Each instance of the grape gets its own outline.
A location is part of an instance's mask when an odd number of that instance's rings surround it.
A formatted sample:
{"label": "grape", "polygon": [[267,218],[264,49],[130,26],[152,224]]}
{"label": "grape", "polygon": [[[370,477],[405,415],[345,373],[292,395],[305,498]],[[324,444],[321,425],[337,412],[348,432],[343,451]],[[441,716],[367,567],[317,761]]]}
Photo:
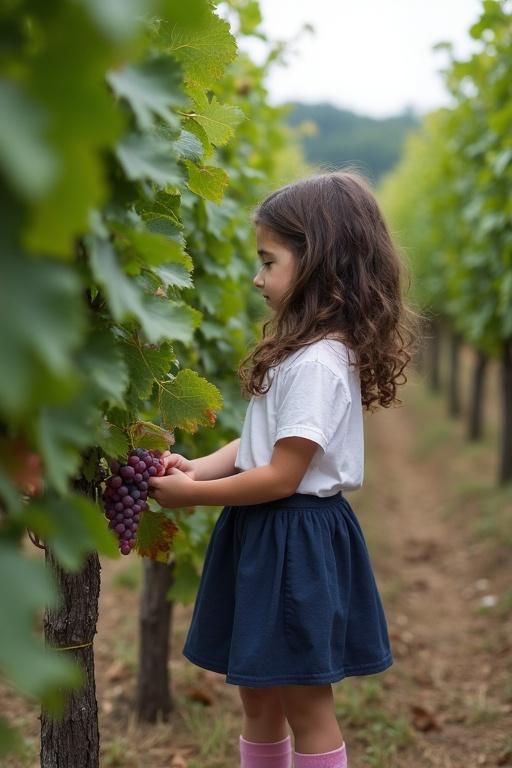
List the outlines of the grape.
{"label": "grape", "polygon": [[102,496],[105,513],[109,528],[115,531],[118,537],[120,552],[124,555],[128,555],[136,545],[136,538],[141,516],[148,507],[147,501],[148,495],[148,481],[151,476],[165,476],[165,467],[159,451],[150,451],[146,449],[136,448],[129,453],[124,464],[114,460],[109,463],[112,474],[105,482],[105,489]]}
{"label": "grape", "polygon": [[132,466],[130,466],[126,465],[121,468],[120,473],[121,477],[125,479],[130,479],[134,477],[135,472]]}

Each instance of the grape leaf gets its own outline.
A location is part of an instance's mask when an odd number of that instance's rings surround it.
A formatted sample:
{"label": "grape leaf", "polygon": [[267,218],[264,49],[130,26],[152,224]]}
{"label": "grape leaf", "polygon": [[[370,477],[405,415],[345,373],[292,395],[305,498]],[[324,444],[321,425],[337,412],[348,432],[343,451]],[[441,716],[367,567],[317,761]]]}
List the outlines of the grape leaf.
{"label": "grape leaf", "polygon": [[182,184],[183,177],[173,150],[173,144],[167,139],[161,136],[144,134],[131,134],[123,139],[118,145],[116,151],[117,156],[128,178],[134,180],[142,180],[149,179],[163,187],[169,185],[176,188]]}
{"label": "grape leaf", "polygon": [[202,92],[194,92],[194,112],[188,112],[188,117],[199,123],[204,130],[210,142],[217,146],[221,146],[227,143],[234,133],[234,130],[242,120],[247,119],[244,113],[240,108],[227,105],[220,104],[214,95],[210,102]]}
{"label": "grape leaf", "polygon": [[89,337],[87,345],[81,352],[78,359],[83,371],[96,386],[107,400],[109,406],[125,406],[123,397],[129,383],[129,372],[123,357],[122,349],[115,341],[111,332],[96,329]]}
{"label": "grape leaf", "polygon": [[0,665],[7,677],[28,695],[42,696],[61,686],[69,688],[80,684],[84,680],[80,669],[62,654],[55,654],[45,649],[39,637],[34,631],[34,624],[38,615],[47,606],[51,608],[57,605],[58,601],[57,585],[44,563],[30,559],[21,552],[0,542],[0,581],[10,587],[0,590],[0,615],[10,619],[2,621],[2,631],[0,635]]}
{"label": "grape leaf", "polygon": [[142,262],[151,266],[158,266],[172,262],[184,265],[189,271],[193,271],[193,263],[191,257],[183,249],[182,236],[176,240],[162,234],[146,229],[142,224],[136,228],[119,221],[110,221],[110,227],[116,235],[116,244],[139,255]]}
{"label": "grape leaf", "polygon": [[167,450],[175,441],[173,434],[159,426],[149,422],[139,420],[131,426],[129,431],[131,444],[137,447],[163,451]]}
{"label": "grape leaf", "polygon": [[235,38],[231,35],[228,23],[211,13],[202,25],[195,29],[188,29],[165,22],[161,24],[159,31],[161,40],[167,52],[171,54],[182,63],[185,74],[185,81],[193,86],[207,88],[216,80],[221,78],[227,65],[236,58],[237,46]]}
{"label": "grape leaf", "polygon": [[148,557],[158,562],[168,563],[173,540],[179,529],[175,522],[163,511],[157,512],[147,509],[141,514],[139,526],[137,532],[136,545],[136,549],[141,556]]}
{"label": "grape leaf", "polygon": [[27,509],[26,516],[27,526],[43,540],[48,542],[63,568],[72,572],[77,572],[83,568],[88,554],[95,551],[115,559],[119,557],[117,538],[108,527],[108,522],[101,508],[85,496],[77,494],[70,494],[59,498],[52,495],[31,501]]}
{"label": "grape leaf", "polygon": [[169,339],[190,342],[195,327],[199,325],[202,315],[199,311],[181,302],[164,300],[155,296],[145,296],[121,270],[111,244],[106,240],[90,235],[86,239],[92,269],[98,283],[103,286],[112,315],[117,322],[121,322],[127,317],[134,316],[139,320],[149,342],[154,343]]}
{"label": "grape leaf", "polygon": [[171,429],[178,427],[192,433],[196,432],[199,425],[206,426],[213,426],[216,421],[216,412],[222,408],[223,400],[221,393],[214,385],[198,375],[195,371],[188,369],[179,371],[173,381],[162,385],[159,395],[159,404],[163,423]]}
{"label": "grape leaf", "polygon": [[148,130],[153,128],[155,114],[163,120],[174,130],[180,130],[180,117],[172,111],[171,107],[185,106],[188,100],[182,88],[182,76],[179,64],[166,56],[156,56],[136,65],[127,65],[123,69],[109,73],[107,79],[117,96],[125,98],[129,103],[135,115],[138,126],[142,130]]}
{"label": "grape leaf", "polygon": [[128,440],[124,431],[116,425],[104,421],[98,429],[96,437],[96,442],[103,451],[111,458],[116,459],[127,456],[128,450]]}
{"label": "grape leaf", "polygon": [[126,361],[129,368],[131,387],[138,398],[144,400],[150,398],[154,384],[165,378],[170,369],[172,361],[176,360],[171,344],[161,344],[155,348],[148,345],[143,345],[132,340],[131,342],[124,345],[124,352]]}
{"label": "grape leaf", "polygon": [[0,162],[8,179],[17,192],[30,199],[40,197],[49,187],[55,178],[57,167],[55,154],[43,138],[43,129],[48,120],[48,115],[44,120],[44,111],[33,103],[18,87],[4,80],[0,85],[0,113],[2,117],[0,124]]}
{"label": "grape leaf", "polygon": [[81,450],[93,445],[97,432],[102,421],[101,413],[95,406],[95,392],[90,389],[83,392],[70,403],[59,407],[42,407],[35,426],[37,442],[43,458],[48,480],[51,486],[64,495],[68,492],[68,480],[78,472],[81,461]]}
{"label": "grape leaf", "polygon": [[220,203],[223,197],[225,187],[229,182],[229,178],[226,172],[221,168],[210,166],[203,166],[199,167],[190,161],[185,161],[189,174],[188,186],[191,191],[200,196],[214,202]]}
{"label": "grape leaf", "polygon": [[[49,262],[35,261],[26,257],[21,253],[10,253],[5,249],[2,255],[4,267],[0,284],[0,326],[6,330],[0,334],[0,357],[4,374],[0,378],[0,405],[12,413],[19,413],[30,404],[31,393],[38,389],[44,392],[49,375],[53,373],[52,382],[54,389],[58,379],[67,378],[69,385],[75,376],[74,366],[71,356],[81,341],[85,327],[85,315],[80,290],[80,284],[75,272],[64,266]],[[31,288],[30,295],[26,292]]]}

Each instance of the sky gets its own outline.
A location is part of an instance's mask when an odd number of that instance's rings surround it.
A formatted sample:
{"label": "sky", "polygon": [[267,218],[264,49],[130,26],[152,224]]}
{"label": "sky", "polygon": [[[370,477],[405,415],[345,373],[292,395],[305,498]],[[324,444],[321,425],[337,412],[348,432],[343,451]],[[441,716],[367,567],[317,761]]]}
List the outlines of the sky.
{"label": "sky", "polygon": [[[467,57],[476,46],[467,30],[479,18],[481,0],[308,0],[260,0],[263,17],[262,29],[274,40],[295,40],[286,67],[274,66],[267,81],[271,104],[278,104],[288,100],[298,100],[309,103],[327,101],[337,106],[375,117],[385,117],[402,112],[409,107],[420,115],[450,102],[439,71],[449,61],[445,51],[432,51],[432,46],[439,41],[452,41],[456,57]],[[254,60],[261,63],[264,52],[262,41],[251,39],[240,42],[240,48],[249,51]],[[300,33],[301,26],[308,22],[315,28],[315,34]]]}

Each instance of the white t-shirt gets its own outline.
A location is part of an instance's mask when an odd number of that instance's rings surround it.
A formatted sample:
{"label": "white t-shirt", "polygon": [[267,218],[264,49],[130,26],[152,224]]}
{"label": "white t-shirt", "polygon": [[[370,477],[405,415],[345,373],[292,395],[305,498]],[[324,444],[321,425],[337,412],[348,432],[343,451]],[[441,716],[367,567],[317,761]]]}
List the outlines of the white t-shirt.
{"label": "white t-shirt", "polygon": [[323,497],[357,489],[362,486],[364,471],[364,448],[363,419],[359,372],[347,363],[354,360],[353,354],[342,341],[331,339],[321,339],[289,355],[276,366],[268,370],[265,385],[272,381],[269,391],[262,395],[253,395],[248,405],[241,435],[241,439],[234,466],[242,471],[270,463],[275,443],[281,438],[289,436],[301,436],[318,443],[318,448],[296,492]]}

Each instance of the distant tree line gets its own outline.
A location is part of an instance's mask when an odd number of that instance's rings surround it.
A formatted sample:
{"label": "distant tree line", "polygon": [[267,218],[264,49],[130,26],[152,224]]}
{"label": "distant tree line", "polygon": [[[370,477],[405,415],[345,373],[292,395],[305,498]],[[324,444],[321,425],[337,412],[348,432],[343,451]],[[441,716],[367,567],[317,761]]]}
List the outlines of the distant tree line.
{"label": "distant tree line", "polygon": [[303,126],[302,135],[303,148],[308,162],[325,170],[332,170],[346,163],[356,164],[375,184],[399,162],[406,134],[420,126],[420,120],[411,109],[405,110],[402,114],[392,117],[381,119],[360,115],[348,110],[340,109],[329,103],[309,104],[289,102],[290,111],[287,120],[292,127]]}

